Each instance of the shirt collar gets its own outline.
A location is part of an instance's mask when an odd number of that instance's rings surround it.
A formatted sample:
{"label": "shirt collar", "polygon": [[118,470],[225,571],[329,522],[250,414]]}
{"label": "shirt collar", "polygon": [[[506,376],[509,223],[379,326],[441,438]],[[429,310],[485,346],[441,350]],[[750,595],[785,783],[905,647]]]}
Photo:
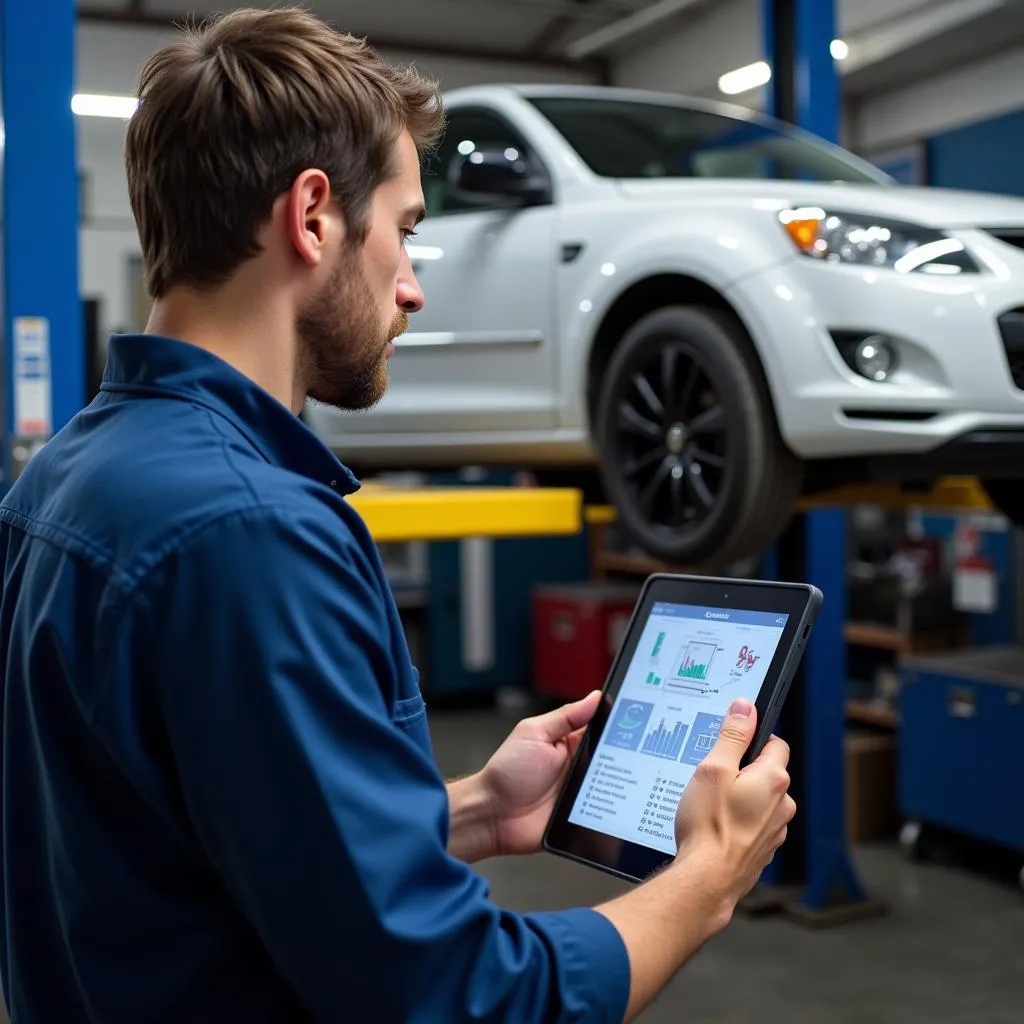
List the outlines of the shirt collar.
{"label": "shirt collar", "polygon": [[175,397],[203,406],[231,421],[269,463],[287,468],[330,486],[340,494],[351,494],[359,488],[359,481],[297,416],[269,393],[223,360],[204,349],[176,339],[156,335],[124,334],[111,336],[101,390],[109,392],[131,392]]}

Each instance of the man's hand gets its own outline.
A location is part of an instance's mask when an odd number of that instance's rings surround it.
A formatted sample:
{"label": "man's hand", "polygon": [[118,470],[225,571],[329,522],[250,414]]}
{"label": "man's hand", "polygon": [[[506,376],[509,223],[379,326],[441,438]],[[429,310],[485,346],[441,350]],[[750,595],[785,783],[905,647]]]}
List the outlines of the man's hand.
{"label": "man's hand", "polygon": [[786,836],[786,829],[795,812],[795,804],[788,794],[788,746],[773,737],[754,763],[740,770],[740,762],[756,732],[756,709],[747,701],[735,701],[721,726],[718,741],[699,766],[682,794],[676,818],[677,856],[670,866],[642,885],[598,909],[616,926],[628,950],[631,967],[631,994],[626,1020],[636,1018],[679,968],[731,919],[737,903],[751,888]]}
{"label": "man's hand", "polygon": [[546,714],[521,721],[480,773],[479,781],[489,806],[497,855],[529,854],[538,851],[556,799],[584,732],[599,705],[600,691],[594,691],[583,699]]}
{"label": "man's hand", "polygon": [[760,874],[786,839],[787,827],[797,807],[788,793],[790,781],[788,773],[789,748],[780,738],[772,737],[756,760],[741,770],[739,765],[756,732],[756,710],[749,701],[736,700],[722,724],[718,740],[697,769],[680,802],[676,818],[677,862],[697,870],[705,877],[708,864],[717,866],[715,884],[729,910],[753,888]]}

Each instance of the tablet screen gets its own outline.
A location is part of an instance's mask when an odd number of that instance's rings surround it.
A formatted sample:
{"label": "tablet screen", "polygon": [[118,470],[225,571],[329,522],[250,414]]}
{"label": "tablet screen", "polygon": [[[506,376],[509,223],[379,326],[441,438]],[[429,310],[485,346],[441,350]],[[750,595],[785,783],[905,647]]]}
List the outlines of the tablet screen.
{"label": "tablet screen", "polygon": [[789,618],[787,613],[717,608],[658,602],[653,606],[569,815],[569,822],[675,856],[674,820],[681,793],[699,763],[717,739],[718,730],[732,700],[741,696],[755,703]]}

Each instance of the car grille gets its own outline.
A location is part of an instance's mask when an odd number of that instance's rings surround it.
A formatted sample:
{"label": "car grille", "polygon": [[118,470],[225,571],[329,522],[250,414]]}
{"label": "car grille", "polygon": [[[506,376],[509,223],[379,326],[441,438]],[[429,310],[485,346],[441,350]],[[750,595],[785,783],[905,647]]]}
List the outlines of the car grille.
{"label": "car grille", "polygon": [[1019,248],[1024,249],[1024,228],[1012,228],[1008,229],[988,229],[988,233],[994,237],[1007,244]]}
{"label": "car grille", "polygon": [[1024,307],[1005,312],[999,317],[998,324],[1011,376],[1017,388],[1024,389]]}

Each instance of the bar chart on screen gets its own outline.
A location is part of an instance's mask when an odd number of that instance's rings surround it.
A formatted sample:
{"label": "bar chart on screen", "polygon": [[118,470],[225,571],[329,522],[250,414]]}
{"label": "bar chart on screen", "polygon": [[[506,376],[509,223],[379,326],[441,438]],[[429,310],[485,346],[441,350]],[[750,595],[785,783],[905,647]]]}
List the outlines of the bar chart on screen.
{"label": "bar chart on screen", "polygon": [[663,645],[666,638],[666,630],[659,630],[651,650],[649,659],[651,664],[657,664],[661,651]]}
{"label": "bar chart on screen", "polygon": [[650,731],[644,740],[641,749],[642,753],[675,761],[678,758],[682,750],[688,727],[680,721],[676,721],[674,727],[671,731],[666,727],[664,717],[659,722],[658,727]]}
{"label": "bar chart on screen", "polygon": [[681,653],[675,674],[675,678],[699,681],[706,680],[718,648],[716,643],[703,641],[690,641]]}

